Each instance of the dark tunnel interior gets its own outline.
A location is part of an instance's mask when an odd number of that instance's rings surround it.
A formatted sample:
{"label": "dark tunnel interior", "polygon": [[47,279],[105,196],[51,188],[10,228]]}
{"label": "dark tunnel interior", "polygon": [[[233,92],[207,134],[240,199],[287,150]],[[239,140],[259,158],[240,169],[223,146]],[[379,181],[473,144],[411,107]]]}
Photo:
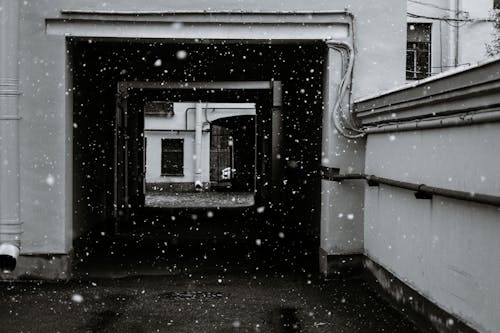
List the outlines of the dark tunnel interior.
{"label": "dark tunnel interior", "polygon": [[[157,42],[67,39],[73,84],[73,143],[74,163],[73,170],[75,251],[77,255],[94,251],[109,237],[113,237],[114,246],[126,246],[115,239],[123,237],[137,243],[152,239],[161,244],[176,244],[191,240],[203,244],[214,242],[228,242],[232,244],[246,244],[251,247],[260,242],[274,248],[276,244],[284,244],[288,248],[301,247],[306,255],[316,255],[319,244],[320,182],[323,64],[325,49],[321,44],[287,45],[258,45],[229,43],[211,44],[165,43]],[[257,170],[255,190],[257,194],[254,206],[242,208],[194,208],[134,210],[126,220],[118,223],[114,217],[114,135],[117,83],[121,81],[168,81],[172,82],[215,81],[272,81],[281,81],[283,94],[282,150],[282,185],[272,195],[266,194],[271,181],[264,170],[269,167],[265,139],[270,133],[269,114],[271,106],[270,92],[245,90],[233,91],[190,90],[166,91],[135,91],[132,97],[137,100],[157,98],[166,95],[174,101],[249,102],[257,104],[255,147],[258,165],[263,165],[262,170]],[[137,138],[140,134],[140,114],[136,114]]]}

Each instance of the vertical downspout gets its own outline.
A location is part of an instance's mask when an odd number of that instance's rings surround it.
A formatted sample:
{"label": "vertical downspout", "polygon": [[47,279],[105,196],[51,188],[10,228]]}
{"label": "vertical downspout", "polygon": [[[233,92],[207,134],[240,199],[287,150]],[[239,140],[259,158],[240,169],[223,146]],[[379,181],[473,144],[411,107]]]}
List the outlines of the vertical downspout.
{"label": "vertical downspout", "polygon": [[[459,22],[456,20],[454,24],[450,23],[449,50],[449,54],[448,52],[450,58],[449,63],[450,66],[458,67],[459,63]],[[459,5],[459,0],[449,0],[449,5],[450,9],[454,14],[453,18],[458,20],[460,14],[459,9],[460,3]]]}
{"label": "vertical downspout", "polygon": [[455,3],[455,18],[458,20],[454,23],[456,24],[455,33],[455,63],[455,67],[458,67],[460,62],[459,61],[459,27],[460,27],[458,19],[459,19],[460,11],[460,0],[456,0]]}
{"label": "vertical downspout", "polygon": [[440,49],[440,53],[439,57],[440,61],[440,69],[439,73],[443,72],[443,43],[442,26],[443,22],[441,20],[439,23],[439,34],[440,38],[439,43]]}
{"label": "vertical downspout", "polygon": [[19,85],[18,52],[19,18],[19,5],[17,0],[0,0],[0,50],[0,272],[10,272],[15,269],[20,249],[20,238],[22,231],[20,216],[20,177],[19,154],[19,120],[18,107]]}
{"label": "vertical downspout", "polygon": [[199,191],[203,189],[202,182],[202,127],[203,123],[202,114],[202,103],[198,102],[200,103],[196,103],[195,116],[195,185],[195,189]]}
{"label": "vertical downspout", "polygon": [[283,140],[283,115],[282,88],[281,81],[272,81],[273,97],[273,103],[271,111],[271,125],[272,129],[271,136],[272,172],[272,188],[273,198],[279,205],[279,199],[282,198],[283,184],[283,178],[282,174],[283,166],[282,160]]}

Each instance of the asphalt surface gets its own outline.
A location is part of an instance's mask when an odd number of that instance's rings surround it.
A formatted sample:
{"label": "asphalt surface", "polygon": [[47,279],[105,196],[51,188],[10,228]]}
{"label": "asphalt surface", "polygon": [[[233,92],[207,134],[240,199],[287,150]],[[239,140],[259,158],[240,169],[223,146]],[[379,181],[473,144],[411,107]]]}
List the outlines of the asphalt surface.
{"label": "asphalt surface", "polygon": [[361,279],[337,280],[326,280],[317,275],[316,260],[306,253],[302,257],[278,251],[276,247],[254,246],[225,247],[197,243],[198,246],[163,246],[153,242],[145,242],[136,247],[103,245],[93,253],[82,252],[75,268],[76,278],[68,282],[28,281],[0,284],[0,332],[371,332],[418,332],[414,325],[404,316],[390,306]]}
{"label": "asphalt surface", "polygon": [[278,275],[252,272],[248,274],[207,275],[145,276],[116,280],[99,280],[65,283],[30,283],[2,285],[0,311],[1,332],[224,332],[418,332],[407,320],[388,306],[360,280],[320,282],[297,276]]}
{"label": "asphalt surface", "polygon": [[164,192],[155,192],[151,191],[145,195],[145,206],[148,207],[162,208],[191,207],[248,207],[254,205],[254,193],[244,192],[182,192],[178,193]]}

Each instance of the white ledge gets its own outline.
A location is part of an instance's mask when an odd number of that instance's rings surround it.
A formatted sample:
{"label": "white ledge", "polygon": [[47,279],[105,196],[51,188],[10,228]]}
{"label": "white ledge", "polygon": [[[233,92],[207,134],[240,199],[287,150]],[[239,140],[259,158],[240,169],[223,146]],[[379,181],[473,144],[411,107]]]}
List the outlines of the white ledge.
{"label": "white ledge", "polygon": [[452,69],[446,71],[426,78],[421,80],[414,81],[401,86],[386,90],[373,94],[362,97],[354,101],[354,103],[361,103],[373,99],[385,96],[397,92],[417,87],[436,81],[465,72],[471,70],[482,67],[500,60],[500,55],[480,61],[471,65],[465,65]]}

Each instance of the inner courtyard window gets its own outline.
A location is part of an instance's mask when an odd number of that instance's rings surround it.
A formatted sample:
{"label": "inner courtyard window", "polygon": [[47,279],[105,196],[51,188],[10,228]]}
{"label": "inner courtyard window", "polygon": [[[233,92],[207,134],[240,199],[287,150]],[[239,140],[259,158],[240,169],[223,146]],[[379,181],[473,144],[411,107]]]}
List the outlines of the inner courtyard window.
{"label": "inner courtyard window", "polygon": [[184,152],[183,154],[184,140],[182,139],[167,139],[165,138],[161,140],[161,148],[162,146],[161,155],[161,174],[164,176],[181,176],[184,174],[183,169],[183,160]]}

